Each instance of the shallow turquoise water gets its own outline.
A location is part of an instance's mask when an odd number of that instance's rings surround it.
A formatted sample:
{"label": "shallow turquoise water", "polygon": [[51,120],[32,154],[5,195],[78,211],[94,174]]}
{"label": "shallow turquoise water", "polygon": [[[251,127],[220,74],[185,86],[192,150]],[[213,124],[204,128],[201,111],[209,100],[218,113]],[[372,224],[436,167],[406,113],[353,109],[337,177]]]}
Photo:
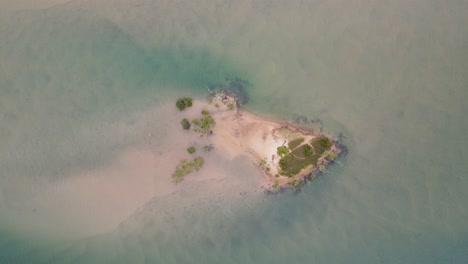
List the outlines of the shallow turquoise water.
{"label": "shallow turquoise water", "polygon": [[[468,257],[468,178],[468,146],[466,113],[468,109],[468,19],[465,14],[468,7],[463,1],[434,2],[420,1],[363,1],[255,2],[177,3],[161,1],[136,1],[132,3],[104,1],[74,2],[44,10],[1,11],[0,19],[0,263],[371,263],[464,263]],[[334,136],[343,133],[350,154],[297,195],[290,193],[267,198],[253,194],[247,185],[235,186],[240,195],[230,196],[221,189],[200,195],[205,183],[201,182],[170,195],[157,196],[134,208],[135,212],[110,231],[78,224],[83,215],[60,217],[66,208],[47,209],[50,202],[45,193],[83,171],[92,171],[110,163],[116,154],[129,147],[141,145],[140,136],[150,127],[160,132],[161,138],[151,143],[163,150],[170,133],[161,125],[171,120],[163,106],[183,94],[204,97],[207,85],[222,81],[226,76],[236,76],[250,81],[248,109],[261,114],[288,118],[296,114],[321,119],[323,128]],[[244,159],[223,163],[228,174],[244,179],[255,176],[255,171]]]}

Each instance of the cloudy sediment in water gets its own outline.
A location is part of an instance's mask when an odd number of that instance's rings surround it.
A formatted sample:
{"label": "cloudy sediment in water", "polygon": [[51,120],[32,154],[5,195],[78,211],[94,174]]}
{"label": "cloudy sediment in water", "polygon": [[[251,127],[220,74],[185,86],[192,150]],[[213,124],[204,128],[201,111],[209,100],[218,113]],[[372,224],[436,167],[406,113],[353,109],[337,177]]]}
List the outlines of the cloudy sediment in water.
{"label": "cloudy sediment in water", "polygon": [[[467,136],[468,32],[467,4],[462,1],[435,2],[419,1],[224,1],[33,1],[0,1],[0,197],[0,263],[233,263],[461,263],[468,258],[468,210],[464,203],[468,198]],[[298,194],[288,192],[278,196],[266,196],[259,190],[256,167],[246,158],[229,159],[213,154],[200,173],[174,187],[169,177],[178,160],[176,149],[183,149],[194,140],[180,132],[174,100],[185,95],[201,98],[207,95],[207,86],[223,82],[227,76],[249,81],[247,109],[261,115],[288,118],[298,115],[322,122],[316,124],[332,135],[341,135],[350,153],[323,176],[308,185]]]}

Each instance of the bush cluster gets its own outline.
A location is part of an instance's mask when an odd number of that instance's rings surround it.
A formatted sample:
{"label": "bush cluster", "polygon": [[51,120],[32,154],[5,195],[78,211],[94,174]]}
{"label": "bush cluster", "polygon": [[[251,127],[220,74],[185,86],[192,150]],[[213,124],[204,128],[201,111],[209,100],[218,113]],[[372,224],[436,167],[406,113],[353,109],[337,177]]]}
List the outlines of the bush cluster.
{"label": "bush cluster", "polygon": [[196,152],[196,148],[194,146],[190,146],[192,147],[187,148],[187,152],[190,154],[192,154]]}
{"label": "bush cluster", "polygon": [[192,105],[192,98],[186,97],[182,98],[179,98],[176,102],[176,107],[181,111],[183,111],[185,108],[193,106]]}
{"label": "bush cluster", "polygon": [[281,146],[277,148],[277,153],[280,157],[284,157],[285,155],[289,154],[289,148],[285,146]]}
{"label": "bush cluster", "polygon": [[180,160],[178,165],[177,166],[175,171],[172,175],[172,178],[173,182],[177,184],[181,182],[187,174],[189,174],[194,171],[198,172],[200,169],[204,164],[204,159],[201,157],[197,157],[192,161],[188,161],[185,159]]}
{"label": "bush cluster", "polygon": [[188,130],[191,128],[191,125],[189,121],[185,118],[181,121],[181,124],[183,128],[183,129]]}
{"label": "bush cluster", "polygon": [[211,128],[215,125],[215,121],[213,117],[208,113],[209,114],[204,115],[204,117],[200,119],[196,119],[192,120],[192,123],[196,126],[193,130],[201,135],[204,135],[211,132]]}

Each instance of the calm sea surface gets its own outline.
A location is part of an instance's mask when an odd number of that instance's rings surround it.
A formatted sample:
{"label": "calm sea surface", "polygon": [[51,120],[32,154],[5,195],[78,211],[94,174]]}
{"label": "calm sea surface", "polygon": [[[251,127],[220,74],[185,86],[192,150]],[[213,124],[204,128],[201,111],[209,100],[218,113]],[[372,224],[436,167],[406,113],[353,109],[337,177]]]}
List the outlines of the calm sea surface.
{"label": "calm sea surface", "polygon": [[[240,1],[78,0],[0,1],[0,263],[468,263],[468,5],[467,1],[383,0]],[[170,185],[169,176],[178,158],[173,150],[192,142],[174,132],[180,117],[173,104],[177,97],[185,95],[201,98],[207,95],[207,86],[224,82],[227,76],[249,81],[245,88],[250,100],[245,108],[261,115],[288,118],[300,115],[320,122],[313,124],[336,136],[342,135],[350,154],[297,194],[290,192],[277,196],[265,196],[256,187],[256,168],[245,158],[227,159],[214,155],[208,160],[211,165],[179,186]]]}

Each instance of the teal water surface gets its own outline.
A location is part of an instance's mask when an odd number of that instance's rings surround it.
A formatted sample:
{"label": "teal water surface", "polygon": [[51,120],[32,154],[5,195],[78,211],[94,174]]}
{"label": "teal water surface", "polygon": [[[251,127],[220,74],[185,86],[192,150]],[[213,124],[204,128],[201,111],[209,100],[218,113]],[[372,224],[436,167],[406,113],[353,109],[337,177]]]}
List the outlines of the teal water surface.
{"label": "teal water surface", "polygon": [[[0,263],[465,263],[468,258],[468,139],[467,135],[468,89],[468,5],[463,1],[243,1],[107,1],[74,1],[44,9],[0,11]],[[171,133],[163,126],[172,119],[165,106],[183,94],[202,98],[207,92],[206,85],[223,82],[227,75],[249,80],[247,109],[262,115],[289,118],[297,114],[321,121],[319,126],[332,135],[344,135],[343,141],[350,153],[328,171],[297,194],[290,192],[277,196],[264,196],[255,192],[249,184],[232,186],[227,183],[197,182],[170,194],[157,194],[130,208],[132,212],[109,231],[93,225],[93,215],[84,209],[92,204],[80,204],[75,216],[72,204],[63,203],[62,207],[53,206],[47,192],[55,190],[64,198],[74,199],[59,184],[66,183],[73,188],[77,175],[110,167],[118,154],[129,148],[140,148],[148,126],[161,134],[151,144],[163,153]],[[257,176],[253,167],[243,158],[230,161],[219,160],[227,174],[246,180]],[[83,202],[87,193],[82,191],[77,199]],[[115,204],[126,204],[125,200],[116,199]],[[237,195],[225,194],[230,187]],[[89,222],[79,225],[85,215]]]}

